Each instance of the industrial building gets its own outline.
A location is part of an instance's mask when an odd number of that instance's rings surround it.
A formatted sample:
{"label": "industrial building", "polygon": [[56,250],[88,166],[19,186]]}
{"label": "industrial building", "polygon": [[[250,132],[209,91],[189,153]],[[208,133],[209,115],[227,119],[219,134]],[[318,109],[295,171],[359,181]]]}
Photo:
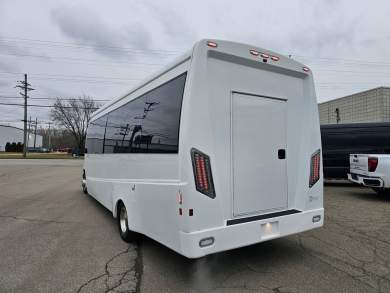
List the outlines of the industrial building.
{"label": "industrial building", "polygon": [[319,104],[319,108],[320,124],[336,124],[359,123],[382,122],[390,122],[390,87],[380,87],[339,98]]}
{"label": "industrial building", "polygon": [[[23,139],[24,133],[23,129],[18,128],[16,127],[4,125],[0,125],[0,152],[5,151],[5,147],[7,143],[23,143]],[[41,135],[34,135],[34,133],[29,133],[28,136],[28,144],[27,144],[29,148],[34,148],[34,144],[36,148],[41,148],[42,146],[42,141],[43,139]]]}

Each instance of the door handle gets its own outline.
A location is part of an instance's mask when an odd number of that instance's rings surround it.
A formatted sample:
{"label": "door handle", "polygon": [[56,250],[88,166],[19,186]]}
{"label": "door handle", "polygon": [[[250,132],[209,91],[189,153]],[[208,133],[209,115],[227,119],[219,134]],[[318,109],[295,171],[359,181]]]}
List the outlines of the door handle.
{"label": "door handle", "polygon": [[278,158],[281,159],[285,159],[286,157],[286,150],[284,149],[279,149],[278,152]]}

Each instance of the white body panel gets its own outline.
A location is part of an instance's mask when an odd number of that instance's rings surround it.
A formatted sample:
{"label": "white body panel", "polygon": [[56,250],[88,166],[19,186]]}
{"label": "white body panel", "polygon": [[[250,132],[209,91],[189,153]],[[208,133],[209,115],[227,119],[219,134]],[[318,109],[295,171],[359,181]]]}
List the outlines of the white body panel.
{"label": "white body panel", "polygon": [[[209,48],[206,41],[199,41],[190,53],[125,96],[106,105],[95,113],[92,122],[104,117],[108,113],[182,74],[187,72],[181,110],[178,152],[170,154],[140,153],[87,154],[85,159],[86,183],[90,194],[116,215],[118,200],[124,203],[128,212],[130,229],[146,235],[182,254],[191,258],[255,243],[323,226],[323,192],[322,171],[318,182],[309,189],[310,163],[311,155],[321,148],[318,112],[312,75],[302,70],[303,65],[291,59],[269,51],[242,44],[218,40],[218,48]],[[216,198],[210,198],[196,189],[190,152],[194,148],[209,155]],[[278,56],[281,60],[263,62],[261,58],[250,54],[251,49]],[[214,237],[213,246],[199,247],[199,241],[208,237]],[[278,149],[286,149],[286,159],[278,159]],[[182,196],[182,204],[177,201],[179,192]],[[282,215],[286,211],[297,211],[292,214]],[[312,221],[314,216],[319,216],[319,222]],[[271,217],[267,214],[279,212]],[[232,221],[241,221],[235,225]],[[119,132],[124,131],[121,125]]]}
{"label": "white body panel", "polygon": [[[390,155],[382,154],[350,154],[350,172],[348,175],[348,179],[353,182],[359,184],[369,187],[383,188],[387,189],[390,188]],[[376,157],[378,160],[378,164],[374,172],[368,172],[368,157]]]}

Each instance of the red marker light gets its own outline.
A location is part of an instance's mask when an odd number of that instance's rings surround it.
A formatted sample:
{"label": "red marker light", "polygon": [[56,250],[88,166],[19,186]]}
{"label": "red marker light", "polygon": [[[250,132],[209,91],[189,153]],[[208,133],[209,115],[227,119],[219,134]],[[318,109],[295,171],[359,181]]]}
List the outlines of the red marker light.
{"label": "red marker light", "polygon": [[262,52],[261,57],[266,59],[270,57],[268,56],[270,55],[263,53]]}
{"label": "red marker light", "polygon": [[217,48],[218,46],[218,44],[214,42],[209,41],[208,43],[207,41],[207,46],[214,48]]}
{"label": "red marker light", "polygon": [[254,50],[250,50],[250,54],[254,55],[255,56],[259,56],[260,53],[258,51]]}
{"label": "red marker light", "polygon": [[177,198],[178,204],[180,204],[181,206],[182,202],[182,193],[179,191],[177,194]]}
{"label": "red marker light", "polygon": [[311,70],[307,67],[303,67],[302,70],[306,72],[309,72]]}
{"label": "red marker light", "polygon": [[271,59],[274,61],[279,61],[280,58],[276,56],[271,56]]}

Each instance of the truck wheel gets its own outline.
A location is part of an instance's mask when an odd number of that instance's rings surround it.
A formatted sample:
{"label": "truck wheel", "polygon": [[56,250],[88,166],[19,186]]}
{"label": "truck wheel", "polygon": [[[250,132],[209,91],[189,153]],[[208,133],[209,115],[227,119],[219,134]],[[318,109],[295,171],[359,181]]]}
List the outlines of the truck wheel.
{"label": "truck wheel", "polygon": [[118,207],[118,216],[117,216],[119,232],[122,239],[126,242],[134,242],[138,240],[138,233],[131,231],[128,226],[128,216],[127,211],[123,203],[120,203]]}
{"label": "truck wheel", "polygon": [[372,189],[380,196],[389,196],[390,194],[390,189],[378,188],[373,187]]}

